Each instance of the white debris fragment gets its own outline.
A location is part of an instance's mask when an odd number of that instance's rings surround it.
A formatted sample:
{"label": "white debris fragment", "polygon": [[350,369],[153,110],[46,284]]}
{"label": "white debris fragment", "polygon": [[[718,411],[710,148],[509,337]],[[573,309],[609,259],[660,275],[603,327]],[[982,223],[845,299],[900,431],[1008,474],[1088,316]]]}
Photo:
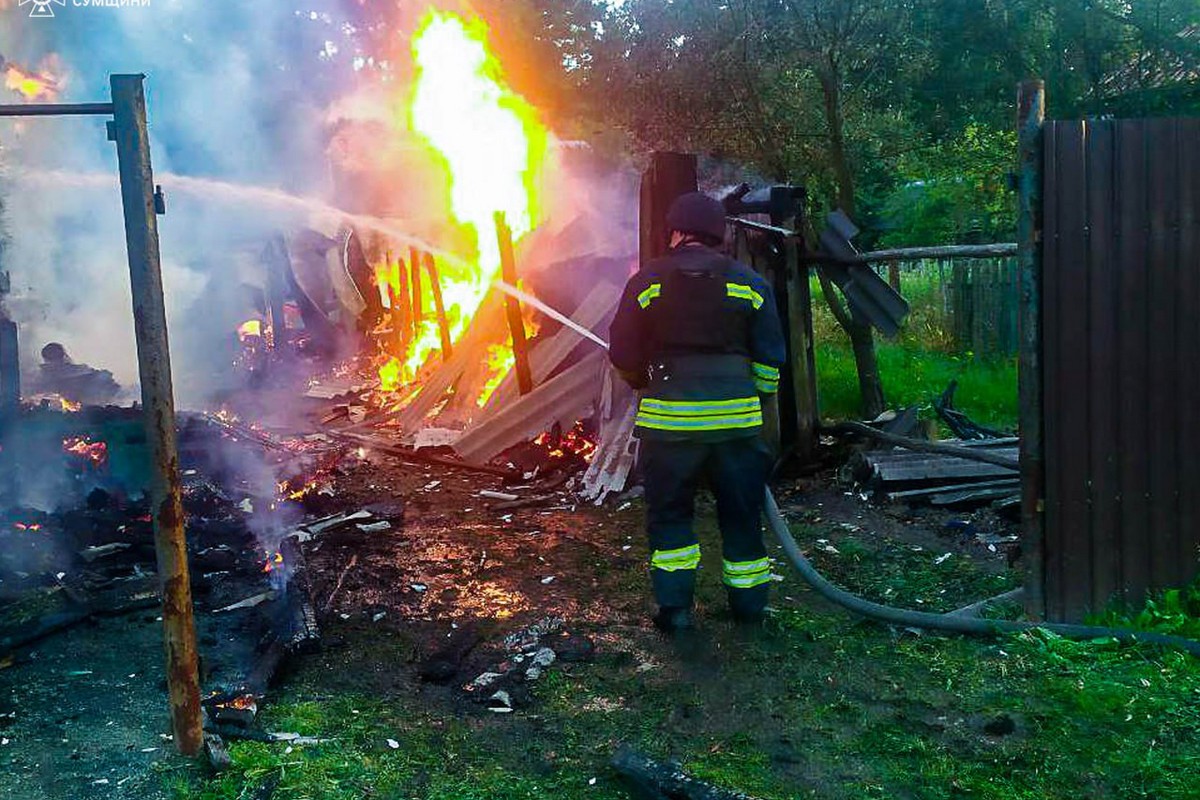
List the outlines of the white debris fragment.
{"label": "white debris fragment", "polygon": [[435,480],[426,484],[423,488],[426,491],[430,491],[440,486],[442,482],[439,480]]}
{"label": "white debris fragment", "polygon": [[632,547],[631,545],[625,545],[623,546],[622,547],[622,551],[627,551],[633,548]]}
{"label": "white debris fragment", "polygon": [[383,619],[387,616],[387,611],[376,612],[372,617],[372,622],[377,623]]}
{"label": "white debris fragment", "polygon": [[511,713],[513,710],[512,699],[508,692],[501,690],[495,693],[489,698],[488,705],[489,710],[498,713]]}
{"label": "white debris fragment", "polygon": [[92,781],[92,785],[107,785],[111,782],[107,778],[103,778]]}
{"label": "white debris fragment", "polygon": [[357,529],[361,532],[366,533],[379,533],[391,530],[392,526],[390,522],[386,520],[382,520],[374,523],[364,524],[360,523],[356,525]]}
{"label": "white debris fragment", "polygon": [[394,739],[388,738],[386,741],[389,748],[394,749],[400,749],[400,743]]}
{"label": "white debris fragment", "polygon": [[556,576],[547,576],[540,581],[544,585],[548,585],[554,581]]}
{"label": "white debris fragment", "polygon": [[952,553],[948,552],[934,560],[934,565],[939,565],[943,563],[951,557]]}
{"label": "white debris fragment", "polygon": [[478,676],[464,688],[468,691],[474,691],[485,688],[494,683],[502,677],[501,673],[489,672],[484,672]]}
{"label": "white debris fragment", "polygon": [[597,782],[597,778],[593,777],[589,779],[588,784],[590,786],[594,786]]}
{"label": "white debris fragment", "polygon": [[245,498],[242,502],[238,504],[238,508],[244,512],[251,515],[254,511],[253,501],[249,498]]}
{"label": "white debris fragment", "polygon": [[250,597],[214,611],[213,613],[223,613],[235,610],[250,608],[254,607],[275,597],[275,592],[271,590]]}
{"label": "white debris fragment", "polygon": [[520,499],[519,495],[509,493],[499,492],[488,490],[481,490],[478,494],[478,496],[484,498],[510,502],[519,500]]}
{"label": "white debris fragment", "polygon": [[0,746],[7,746],[10,742],[9,738],[4,737],[0,737]]}
{"label": "white debris fragment", "polygon": [[427,585],[420,583],[414,583],[410,584],[410,588],[414,591],[421,593],[427,591]]}

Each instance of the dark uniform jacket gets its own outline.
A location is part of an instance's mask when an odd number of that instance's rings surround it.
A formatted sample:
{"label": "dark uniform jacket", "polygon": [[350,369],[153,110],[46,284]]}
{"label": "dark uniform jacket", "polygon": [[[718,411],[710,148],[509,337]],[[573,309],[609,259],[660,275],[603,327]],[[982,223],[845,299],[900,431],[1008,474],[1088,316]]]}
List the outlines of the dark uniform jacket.
{"label": "dark uniform jacket", "polygon": [[636,376],[635,383],[642,391],[637,420],[637,435],[649,439],[703,439],[713,441],[757,435],[762,424],[761,395],[777,392],[780,369],[786,359],[786,346],[771,288],[763,278],[748,267],[709,248],[698,245],[684,245],[647,264],[627,284],[610,331],[610,360],[623,374]]}

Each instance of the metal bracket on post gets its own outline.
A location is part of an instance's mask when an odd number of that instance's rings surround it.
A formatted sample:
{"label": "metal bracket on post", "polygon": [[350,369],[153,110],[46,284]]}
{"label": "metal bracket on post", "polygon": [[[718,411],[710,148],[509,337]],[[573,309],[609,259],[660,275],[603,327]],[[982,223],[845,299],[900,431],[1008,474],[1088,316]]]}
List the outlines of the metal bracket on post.
{"label": "metal bracket on post", "polygon": [[150,497],[163,602],[163,620],[167,667],[167,680],[176,748],[186,755],[198,755],[203,744],[202,733],[197,650],[183,516],[170,359],[156,214],[159,207],[152,176],[143,75],[112,75],[111,82],[114,121],[109,125],[110,137],[116,142],[129,262],[143,410],[153,462]]}

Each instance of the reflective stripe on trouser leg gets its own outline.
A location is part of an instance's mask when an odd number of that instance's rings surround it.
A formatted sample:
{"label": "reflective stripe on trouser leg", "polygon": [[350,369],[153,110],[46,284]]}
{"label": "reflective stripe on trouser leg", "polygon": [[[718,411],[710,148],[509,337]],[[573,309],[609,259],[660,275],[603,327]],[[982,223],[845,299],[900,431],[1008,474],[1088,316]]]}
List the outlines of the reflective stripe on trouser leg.
{"label": "reflective stripe on trouser leg", "polygon": [[723,576],[728,592],[731,609],[736,613],[750,615],[760,614],[767,603],[770,578],[770,565],[764,543],[761,518],[764,492],[771,454],[759,437],[752,437],[721,442],[713,445],[708,465],[709,474],[717,502],[719,523],[722,534],[724,567]]}
{"label": "reflective stripe on trouser leg", "polygon": [[640,451],[646,496],[647,528],[651,552],[651,578],[656,600],[663,607],[690,607],[693,599],[696,571],[700,558],[700,549],[693,530],[694,501],[707,448],[703,443],[643,440]]}

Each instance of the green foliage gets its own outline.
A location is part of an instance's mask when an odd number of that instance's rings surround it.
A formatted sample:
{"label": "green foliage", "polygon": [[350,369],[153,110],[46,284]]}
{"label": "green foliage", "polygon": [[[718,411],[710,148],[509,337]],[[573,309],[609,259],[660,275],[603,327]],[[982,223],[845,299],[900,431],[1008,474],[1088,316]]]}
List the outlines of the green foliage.
{"label": "green foliage", "polygon": [[884,230],[879,243],[883,247],[902,246],[916,241],[928,246],[977,242],[1012,241],[1015,237],[1016,213],[1015,196],[1007,186],[1007,175],[1013,164],[1017,145],[1015,131],[997,130],[980,123],[970,122],[955,138],[906,155],[897,162],[897,176],[904,184],[882,201],[880,225]]}
{"label": "green foliage", "polygon": [[[969,353],[958,356],[943,304],[939,275],[928,272],[904,272],[902,290],[913,309],[903,330],[895,340],[878,340],[876,346],[879,367],[890,407],[930,407],[933,399],[942,394],[952,379],[960,382],[954,405],[981,424],[1002,429],[1016,429],[1018,415],[1016,358],[982,359]],[[826,306],[814,305],[814,333],[821,415],[828,419],[858,418],[860,406],[856,366],[850,344]],[[812,291],[818,291],[814,280]]]}
{"label": "green foliage", "polygon": [[1116,627],[1130,627],[1138,630],[1177,635],[1200,640],[1200,577],[1185,588],[1166,590],[1152,594],[1146,600],[1145,606],[1138,614],[1132,615],[1112,608],[1094,619],[1095,624]]}

